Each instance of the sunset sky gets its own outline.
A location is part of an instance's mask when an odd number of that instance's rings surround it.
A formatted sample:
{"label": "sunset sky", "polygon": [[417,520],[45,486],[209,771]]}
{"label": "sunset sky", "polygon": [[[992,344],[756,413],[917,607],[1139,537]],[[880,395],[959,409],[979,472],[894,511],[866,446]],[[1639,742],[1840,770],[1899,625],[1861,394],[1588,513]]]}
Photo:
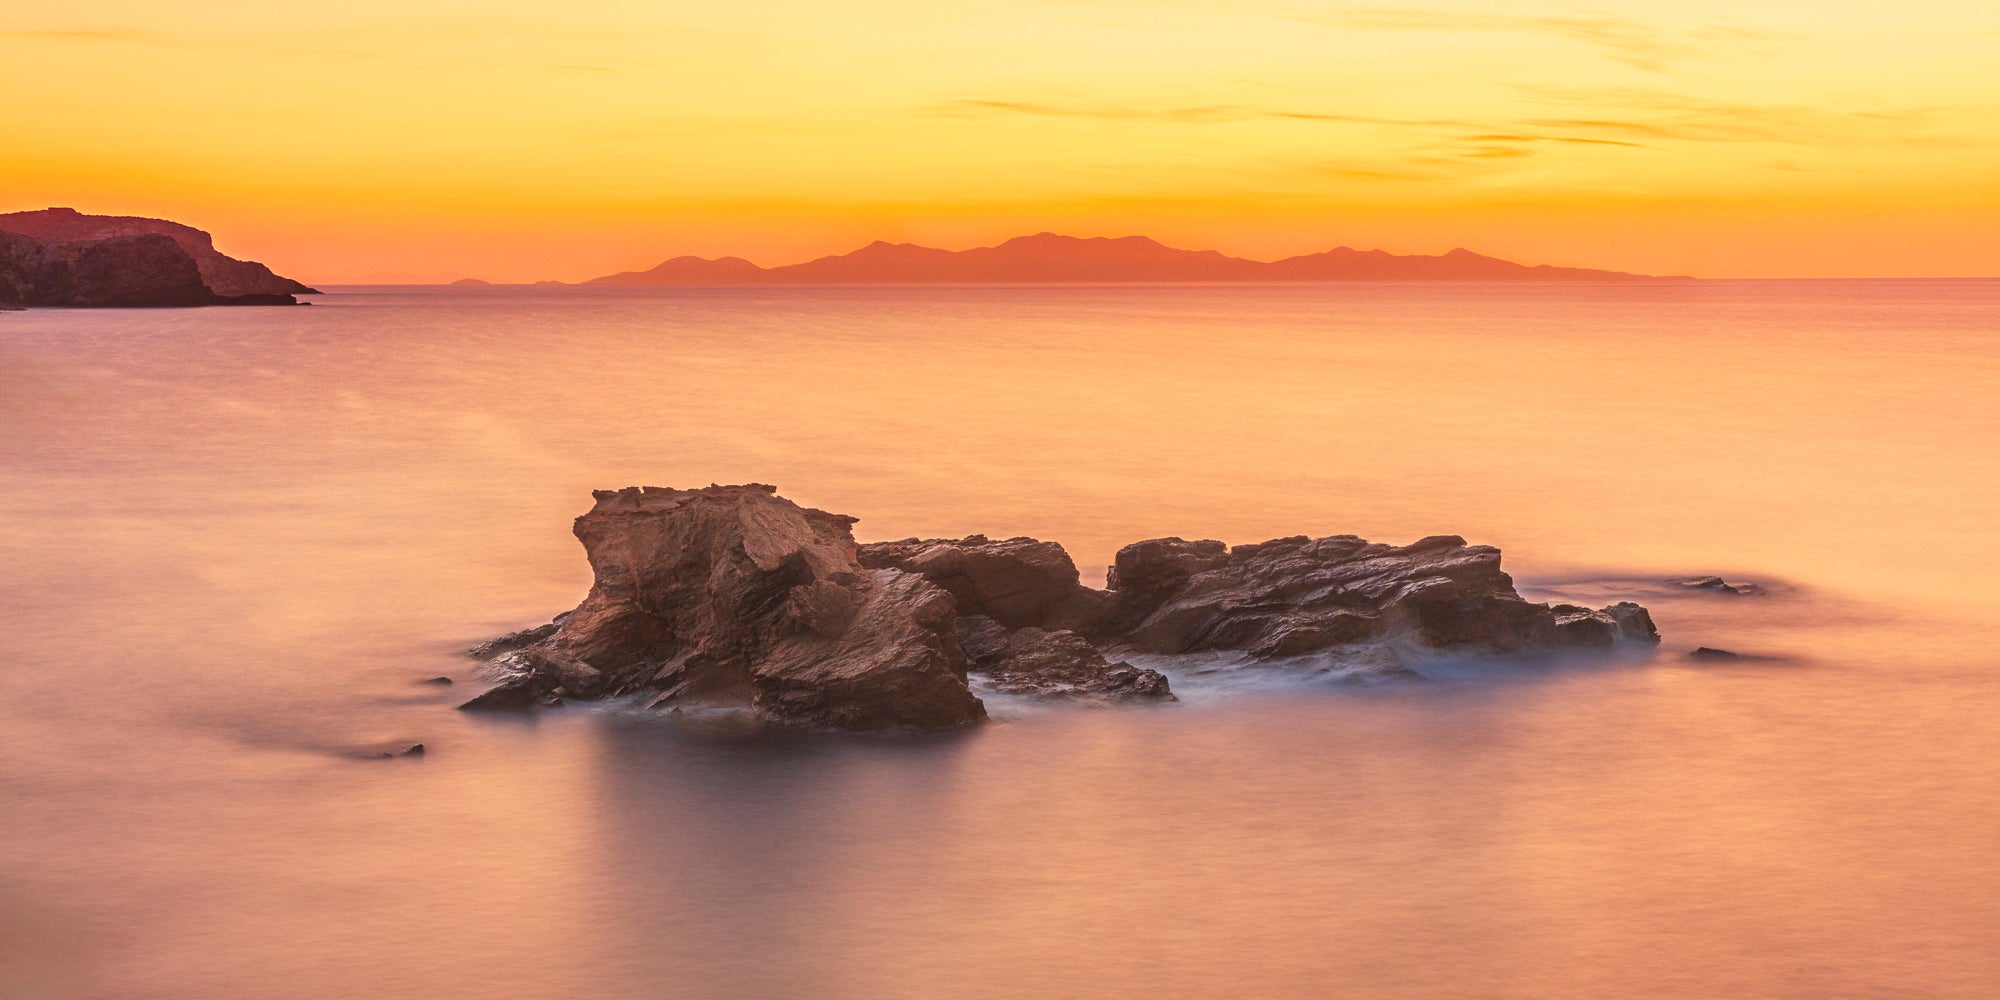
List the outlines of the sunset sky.
{"label": "sunset sky", "polygon": [[1265,259],[1345,245],[1434,254],[1460,245],[1513,260],[1710,276],[2000,276],[2000,5],[1987,0],[1515,3],[1469,0],[1401,4],[1171,0],[973,3],[908,0],[716,3],[385,0],[282,4],[188,0],[80,0],[12,7],[0,25],[0,62],[8,67],[0,211],[68,204],[87,212],[166,216],[216,232],[221,248],[309,281],[585,278],[690,253],[784,264],[883,238],[961,248],[1046,229],[1083,235],[1131,235]]}

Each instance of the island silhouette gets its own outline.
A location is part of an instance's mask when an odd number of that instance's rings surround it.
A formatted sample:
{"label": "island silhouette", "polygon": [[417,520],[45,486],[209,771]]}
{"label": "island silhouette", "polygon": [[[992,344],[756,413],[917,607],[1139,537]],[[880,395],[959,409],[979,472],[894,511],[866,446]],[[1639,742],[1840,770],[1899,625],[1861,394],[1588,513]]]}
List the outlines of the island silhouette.
{"label": "island silhouette", "polygon": [[648,270],[624,272],[591,279],[588,284],[668,285],[958,283],[1092,283],[1402,281],[1637,281],[1692,280],[1684,276],[1662,277],[1588,268],[1519,264],[1459,248],[1442,255],[1403,255],[1345,247],[1268,262],[1229,256],[1214,250],[1180,250],[1143,236],[1081,238],[1047,232],[1011,239],[998,245],[958,251],[878,241],[849,253],[767,268],[738,257],[674,257]]}
{"label": "island silhouette", "polygon": [[142,217],[87,215],[70,208],[56,208],[0,214],[0,308],[11,310],[32,306],[79,307],[177,307],[215,305],[296,305],[298,294],[317,294],[315,288],[276,274],[260,263],[233,258],[217,251],[208,232],[176,222]]}

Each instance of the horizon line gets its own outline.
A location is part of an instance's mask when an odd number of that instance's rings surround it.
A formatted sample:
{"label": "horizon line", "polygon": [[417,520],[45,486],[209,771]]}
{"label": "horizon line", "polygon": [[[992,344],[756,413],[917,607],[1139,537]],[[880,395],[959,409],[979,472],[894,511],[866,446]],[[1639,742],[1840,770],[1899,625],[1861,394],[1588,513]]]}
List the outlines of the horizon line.
{"label": "horizon line", "polygon": [[1410,286],[1461,285],[1526,286],[1572,284],[1598,285],[1781,282],[1849,283],[1869,282],[2000,281],[2000,274],[1984,275],[1860,276],[1756,276],[1752,277],[1640,276],[1652,280],[1635,282],[1607,282],[1578,279],[1531,282],[1509,279],[1444,278],[1440,279],[1347,279],[1200,281],[1176,280],[1146,281],[970,281],[954,282],[932,281],[826,281],[761,284],[731,283],[601,283],[591,279],[576,281],[542,279],[527,281],[492,281],[468,275],[446,280],[395,280],[318,282],[325,288],[408,287],[451,287],[465,281],[464,287],[528,288],[539,287],[601,287],[651,289],[701,288],[874,287],[989,288],[1062,287],[1146,287],[1169,286],[1204,287],[1370,285]]}

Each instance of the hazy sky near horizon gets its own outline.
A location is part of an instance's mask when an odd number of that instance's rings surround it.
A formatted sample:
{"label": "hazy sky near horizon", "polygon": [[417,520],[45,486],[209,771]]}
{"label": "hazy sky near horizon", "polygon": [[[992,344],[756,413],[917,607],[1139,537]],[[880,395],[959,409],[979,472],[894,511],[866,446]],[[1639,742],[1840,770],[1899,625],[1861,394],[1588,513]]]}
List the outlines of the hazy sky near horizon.
{"label": "hazy sky near horizon", "polygon": [[0,23],[0,62],[10,67],[0,211],[68,204],[88,212],[168,216],[215,232],[220,246],[310,281],[583,278],[691,253],[783,264],[885,238],[959,248],[1035,231],[1127,235],[1267,259],[1343,245],[1428,253],[1463,246],[1515,260],[1715,276],[2000,275],[2000,7],[1989,0],[1913,0],[1893,5],[1782,0],[1590,2],[1203,0],[1017,0],[1003,4],[899,0],[730,4],[412,0],[276,4],[80,0],[13,10]]}

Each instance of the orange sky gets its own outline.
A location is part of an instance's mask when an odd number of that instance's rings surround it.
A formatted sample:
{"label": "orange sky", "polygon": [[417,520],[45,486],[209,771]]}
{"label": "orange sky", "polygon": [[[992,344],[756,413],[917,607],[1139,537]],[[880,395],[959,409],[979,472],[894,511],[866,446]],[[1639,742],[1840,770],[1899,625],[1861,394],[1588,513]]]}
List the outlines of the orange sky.
{"label": "orange sky", "polygon": [[0,63],[9,67],[0,206],[166,216],[214,231],[222,248],[310,281],[585,278],[691,253],[785,263],[885,238],[961,248],[1046,229],[1087,236],[1132,234],[1265,259],[1342,245],[1437,253],[1461,245],[1514,260],[1715,276],[2000,275],[2000,6],[1985,0],[1911,0],[1891,5],[1795,0],[1587,3],[1073,0],[696,3],[383,0],[296,4],[80,0],[12,10],[0,24]]}

